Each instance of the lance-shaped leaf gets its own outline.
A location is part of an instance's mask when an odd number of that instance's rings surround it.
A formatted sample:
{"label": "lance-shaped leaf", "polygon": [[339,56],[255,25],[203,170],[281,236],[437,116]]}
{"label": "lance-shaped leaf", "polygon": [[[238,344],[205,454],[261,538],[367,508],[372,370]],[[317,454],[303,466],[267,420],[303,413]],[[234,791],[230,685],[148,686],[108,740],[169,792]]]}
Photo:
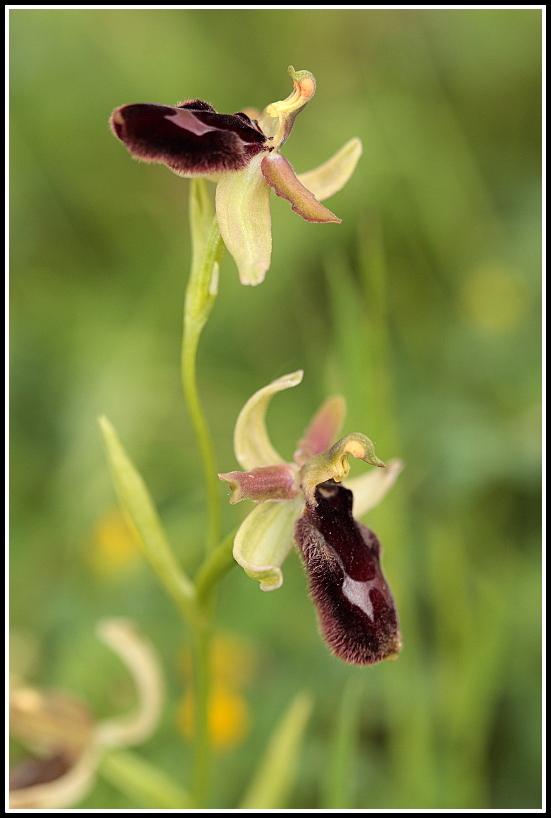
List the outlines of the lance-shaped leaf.
{"label": "lance-shaped leaf", "polygon": [[195,590],[193,584],[178,564],[174,556],[152,498],[141,476],[124,449],[113,426],[106,418],[102,417],[99,421],[103,435],[108,459],[116,489],[124,512],[129,516],[138,534],[145,555],[172,597],[187,618],[192,618],[197,615],[195,605]]}
{"label": "lance-shaped leaf", "polygon": [[259,768],[250,785],[240,806],[242,810],[252,811],[267,810],[278,810],[285,806],[287,796],[297,776],[298,770],[298,757],[303,736],[312,707],[312,701],[306,693],[300,693],[291,703],[271,737],[265,753],[261,760]]}

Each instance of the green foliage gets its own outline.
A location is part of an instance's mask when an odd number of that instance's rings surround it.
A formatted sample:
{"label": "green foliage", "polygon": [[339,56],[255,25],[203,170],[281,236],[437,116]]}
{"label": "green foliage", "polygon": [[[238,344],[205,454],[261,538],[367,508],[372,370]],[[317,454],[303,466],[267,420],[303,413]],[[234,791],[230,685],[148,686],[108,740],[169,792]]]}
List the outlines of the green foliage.
{"label": "green foliage", "polygon": [[[187,575],[200,565],[206,504],[199,456],[180,386],[181,313],[191,254],[187,206],[189,184],[162,167],[134,164],[106,127],[109,114],[119,104],[203,98],[227,113],[286,97],[288,63],[314,72],[318,94],[297,121],[287,155],[298,173],[316,167],[352,136],[360,136],[365,150],[351,183],[326,204],[343,220],[342,225],[302,223],[283,200],[272,201],[274,252],[266,281],[258,288],[243,288],[227,253],[221,265],[219,294],[199,350],[199,385],[221,472],[235,469],[231,439],[237,413],[253,392],[281,374],[304,368],[305,381],[269,410],[275,446],[289,459],[296,438],[324,397],[339,391],[348,400],[347,430],[367,434],[383,460],[400,456],[407,466],[388,498],[366,520],[384,543],[384,566],[400,612],[405,647],[398,662],[352,670],[330,656],[319,637],[298,560],[289,558],[282,589],[265,595],[237,569],[222,582],[217,620],[248,645],[257,665],[242,685],[252,718],[247,738],[216,757],[212,808],[239,805],[282,712],[300,689],[309,690],[315,704],[300,749],[299,776],[284,806],[310,810],[344,797],[343,809],[538,809],[541,805],[540,463],[541,13],[538,9],[357,10],[26,9],[11,9],[11,606],[20,662],[39,686],[64,688],[87,700],[96,714],[117,712],[125,698],[121,680],[91,635],[97,619],[118,614],[135,619],[162,655],[171,700],[163,725],[142,750],[153,765],[187,788],[191,764],[184,737],[176,730],[178,701],[187,687],[180,658],[188,637],[153,575],[138,557],[112,570],[97,569],[98,525],[116,505],[96,420],[106,413],[146,483]],[[80,806],[91,809],[136,808],[102,781]],[[223,531],[233,529],[247,510],[223,505]],[[327,780],[327,765],[346,771],[350,780]],[[361,702],[345,708],[343,690]]]}

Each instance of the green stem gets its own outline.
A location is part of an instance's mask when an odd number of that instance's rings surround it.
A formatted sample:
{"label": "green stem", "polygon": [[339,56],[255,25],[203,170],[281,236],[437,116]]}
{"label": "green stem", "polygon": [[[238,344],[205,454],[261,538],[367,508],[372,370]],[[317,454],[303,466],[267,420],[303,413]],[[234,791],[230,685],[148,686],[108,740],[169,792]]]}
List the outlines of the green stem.
{"label": "green stem", "polygon": [[195,578],[195,585],[198,604],[207,604],[212,590],[217,583],[236,563],[233,557],[233,543],[238,529],[235,529],[217,546],[205,560],[199,569]]}
{"label": "green stem", "polygon": [[235,564],[232,551],[236,530],[234,530],[208,555],[198,572],[195,581],[197,604],[201,611],[202,616],[193,629],[194,706],[194,762],[192,791],[195,801],[200,806],[204,805],[205,797],[208,792],[212,754],[212,750],[209,723],[210,672],[211,627],[213,606],[212,591],[217,583]]}
{"label": "green stem", "polygon": [[223,246],[216,218],[212,219],[208,233],[205,227],[211,205],[207,203],[205,181],[193,180],[191,191],[191,220],[193,251],[192,267],[186,291],[181,366],[183,390],[201,454],[207,495],[208,516],[206,542],[208,551],[219,541],[220,522],[219,486],[213,445],[199,397],[196,372],[197,350],[202,330],[212,309],[217,293],[218,268],[223,250]]}
{"label": "green stem", "polygon": [[191,787],[194,800],[199,809],[206,807],[206,799],[209,789],[212,755],[212,746],[209,722],[209,707],[211,687],[211,623],[202,628],[195,628],[193,635],[193,669],[194,691],[194,710],[193,725],[194,747],[192,783]]}
{"label": "green stem", "polygon": [[207,496],[208,515],[207,522],[207,550],[211,549],[213,544],[218,540],[218,534],[220,526],[220,515],[218,493],[217,471],[213,445],[199,399],[197,387],[195,366],[198,336],[191,338],[191,333],[187,333],[184,341],[182,355],[182,377],[186,401],[199,446],[203,467]]}
{"label": "green stem", "polygon": [[192,240],[192,265],[185,298],[181,366],[183,391],[201,454],[207,498],[206,553],[212,558],[206,557],[203,582],[204,590],[202,598],[196,602],[202,616],[193,622],[194,748],[192,786],[193,797],[199,808],[204,807],[209,788],[212,754],[212,748],[209,723],[210,675],[211,668],[210,651],[213,606],[206,589],[210,590],[221,571],[216,572],[212,566],[220,564],[219,549],[214,549],[220,538],[220,516],[219,485],[213,444],[199,397],[196,368],[198,346],[202,331],[213,307],[218,287],[218,272],[223,246],[218,225],[204,179],[196,179],[191,182],[190,197],[190,220]]}

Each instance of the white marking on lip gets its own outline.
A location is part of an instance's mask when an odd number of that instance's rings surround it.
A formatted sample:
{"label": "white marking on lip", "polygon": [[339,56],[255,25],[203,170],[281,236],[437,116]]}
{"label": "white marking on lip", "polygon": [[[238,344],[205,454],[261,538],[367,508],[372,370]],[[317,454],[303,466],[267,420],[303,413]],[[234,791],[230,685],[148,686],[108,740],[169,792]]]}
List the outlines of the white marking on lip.
{"label": "white marking on lip", "polygon": [[215,131],[221,129],[211,126],[209,126],[200,121],[193,113],[185,109],[177,109],[172,113],[163,115],[168,119],[172,119],[175,125],[187,131],[195,134],[199,136],[206,134],[204,133]]}
{"label": "white marking on lip", "polygon": [[350,602],[358,607],[373,621],[373,607],[370,598],[369,593],[372,583],[356,581],[346,575],[342,587],[343,594]]}

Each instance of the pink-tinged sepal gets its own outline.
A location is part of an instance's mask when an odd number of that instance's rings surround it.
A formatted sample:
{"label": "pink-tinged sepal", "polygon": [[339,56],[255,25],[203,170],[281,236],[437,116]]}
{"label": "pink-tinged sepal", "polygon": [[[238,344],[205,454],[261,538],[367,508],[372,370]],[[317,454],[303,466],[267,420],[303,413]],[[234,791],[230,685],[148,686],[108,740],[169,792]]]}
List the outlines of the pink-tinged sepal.
{"label": "pink-tinged sepal", "polygon": [[322,405],[312,420],[303,437],[298,443],[294,456],[294,462],[301,466],[311,457],[321,453],[330,447],[332,442],[340,431],[346,411],[346,405],[344,399],[340,396],[335,396],[326,400]]}
{"label": "pink-tinged sepal", "polygon": [[299,180],[292,166],[287,159],[276,151],[262,158],[261,168],[264,178],[277,195],[287,200],[292,205],[292,210],[310,222],[326,223],[330,222],[339,223],[343,221],[320,203],[316,198]]}
{"label": "pink-tinged sepal", "polygon": [[401,648],[401,639],[395,603],[380,566],[380,543],[372,531],[355,520],[352,515],[352,493],[331,480],[317,487],[315,505],[307,505],[295,528],[295,538],[300,550],[310,582],[310,592],[315,605],[322,634],[334,654],[344,661],[355,664],[373,664],[385,659],[395,659]]}
{"label": "pink-tinged sepal", "polygon": [[242,170],[258,152],[272,150],[266,138],[256,125],[243,113],[227,115],[217,113],[213,107],[200,100],[194,100],[175,106],[147,103],[128,105],[116,109],[111,116],[111,126],[114,133],[126,146],[132,155],[144,161],[163,163],[179,174],[185,176],[201,176]]}
{"label": "pink-tinged sepal", "polygon": [[218,475],[221,480],[228,482],[232,491],[230,503],[234,504],[244,499],[248,499],[257,502],[263,502],[269,500],[291,500],[298,496],[298,491],[296,487],[296,471],[290,464],[276,464],[271,466],[256,468],[246,472],[235,471]]}

